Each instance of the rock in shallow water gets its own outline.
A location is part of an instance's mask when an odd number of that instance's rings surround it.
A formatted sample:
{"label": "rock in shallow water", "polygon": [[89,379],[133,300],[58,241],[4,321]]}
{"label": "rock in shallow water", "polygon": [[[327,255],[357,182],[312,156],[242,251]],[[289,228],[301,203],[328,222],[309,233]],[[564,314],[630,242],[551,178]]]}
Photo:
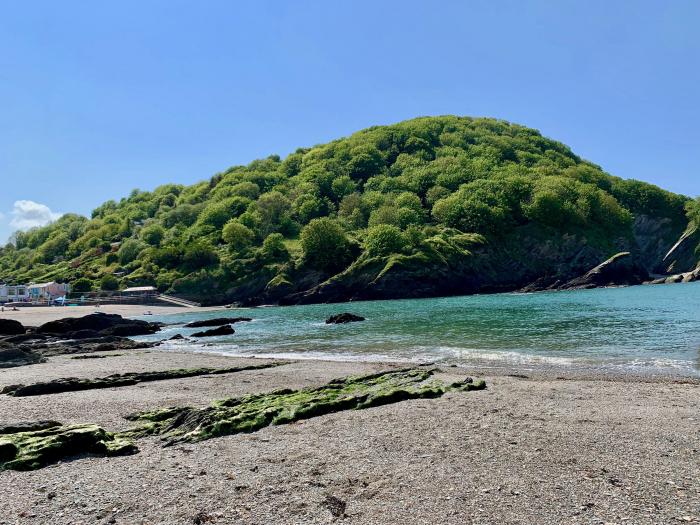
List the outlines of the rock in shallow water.
{"label": "rock in shallow water", "polygon": [[212,337],[217,336],[230,335],[235,333],[235,331],[231,325],[220,326],[220,327],[192,334],[192,337]]}
{"label": "rock in shallow water", "polygon": [[325,322],[327,324],[343,324],[353,322],[365,321],[365,317],[358,316],[348,312],[330,316]]}
{"label": "rock in shallow water", "polygon": [[249,322],[253,320],[251,318],[243,317],[235,317],[231,318],[217,318],[191,322],[183,326],[189,328],[214,327],[223,325],[232,324],[238,322]]}

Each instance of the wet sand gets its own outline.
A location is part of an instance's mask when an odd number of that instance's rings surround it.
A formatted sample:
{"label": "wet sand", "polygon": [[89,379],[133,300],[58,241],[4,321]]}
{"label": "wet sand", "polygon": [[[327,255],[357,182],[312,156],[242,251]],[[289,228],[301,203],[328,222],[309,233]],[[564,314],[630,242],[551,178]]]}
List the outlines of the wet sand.
{"label": "wet sand", "polygon": [[[200,523],[291,524],[342,523],[365,524],[580,524],[666,524],[700,522],[700,389],[697,380],[609,375],[602,377],[567,374],[565,370],[550,371],[484,370],[443,366],[444,377],[460,379],[467,375],[486,378],[488,389],[475,392],[451,392],[441,398],[406,401],[359,411],[345,411],[251,433],[165,448],[157,437],[138,440],[139,455],[111,458],[84,457],[32,472],[0,472],[0,524],[187,524]],[[140,384],[126,387],[23,398],[0,397],[0,421],[56,419],[65,423],[95,422],[111,430],[128,428],[125,413],[170,405],[206,406],[215,399],[275,389],[321,385],[333,378],[395,368],[397,364],[318,361],[292,361],[276,368]],[[0,371],[0,385],[74,376],[97,377],[112,373],[201,366],[230,366],[262,361],[153,349],[100,359],[74,360],[66,356],[53,358],[47,363]]]}

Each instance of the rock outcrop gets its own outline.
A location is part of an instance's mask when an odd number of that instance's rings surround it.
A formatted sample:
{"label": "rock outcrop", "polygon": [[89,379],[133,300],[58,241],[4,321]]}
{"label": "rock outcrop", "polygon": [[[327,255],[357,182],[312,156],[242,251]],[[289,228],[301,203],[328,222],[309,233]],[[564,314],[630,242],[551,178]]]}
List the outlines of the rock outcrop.
{"label": "rock outcrop", "polygon": [[0,338],[0,368],[20,366],[44,362],[48,356],[71,354],[87,354],[95,352],[149,348],[155,346],[156,342],[134,341],[127,336],[152,334],[160,330],[161,324],[125,319],[118,315],[97,313],[80,318],[67,318],[47,323],[35,329],[24,329],[15,335],[6,335]]}
{"label": "rock outcrop", "polygon": [[600,287],[621,286],[634,285],[641,284],[649,279],[649,275],[646,269],[640,264],[635,259],[629,252],[623,252],[617,254],[612,257],[581,276],[573,279],[557,287],[557,289],[563,290],[578,289],[587,289]]}
{"label": "rock outcrop", "polygon": [[657,278],[649,282],[649,284],[660,284],[683,283],[687,283],[691,282],[700,281],[700,266],[693,271],[659,278]]}
{"label": "rock outcrop", "polygon": [[65,339],[82,339],[99,336],[116,336],[125,337],[152,334],[160,330],[162,324],[124,318],[116,314],[95,313],[83,317],[73,318],[66,318],[46,323],[37,328],[37,333],[58,336]]}

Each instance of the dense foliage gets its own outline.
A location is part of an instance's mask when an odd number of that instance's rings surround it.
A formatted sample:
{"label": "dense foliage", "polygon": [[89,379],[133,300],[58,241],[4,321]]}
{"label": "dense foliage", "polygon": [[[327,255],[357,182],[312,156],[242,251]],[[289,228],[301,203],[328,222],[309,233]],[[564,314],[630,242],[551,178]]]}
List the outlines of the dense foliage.
{"label": "dense foliage", "polygon": [[91,219],[69,214],[45,227],[17,233],[12,243],[0,250],[0,279],[11,281],[64,280],[78,282],[80,289],[110,289],[130,285],[156,285],[159,289],[191,294],[213,288],[226,290],[260,278],[272,286],[289,286],[288,276],[305,272],[323,279],[362,259],[400,254],[409,256],[458,246],[463,233],[479,234],[491,242],[499,242],[522,225],[535,224],[553,233],[583,233],[602,242],[613,237],[630,235],[633,218],[638,213],[657,214],[684,224],[686,203],[692,219],[700,222],[700,204],[645,183],[612,177],[595,165],[578,158],[567,146],[542,136],[537,131],[498,120],[447,116],[419,118],[389,126],[373,127],[327,144],[298,150],[283,160],[275,155],[243,166],[236,166],[192,186],[168,184],[149,192],[136,190],[118,202],[110,200],[93,211]]}

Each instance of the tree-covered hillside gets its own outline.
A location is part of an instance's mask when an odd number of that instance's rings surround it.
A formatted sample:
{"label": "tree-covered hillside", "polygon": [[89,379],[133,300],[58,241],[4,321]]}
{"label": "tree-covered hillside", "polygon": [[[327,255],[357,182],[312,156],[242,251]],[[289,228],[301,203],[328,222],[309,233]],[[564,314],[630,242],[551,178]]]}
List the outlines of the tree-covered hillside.
{"label": "tree-covered hillside", "polygon": [[13,242],[0,250],[0,280],[19,281],[71,280],[78,290],[111,289],[134,285],[155,285],[161,290],[206,302],[262,302],[412,296],[516,288],[536,279],[553,279],[572,274],[622,249],[631,249],[652,272],[664,271],[660,257],[688,226],[685,208],[698,221],[698,207],[686,198],[641,182],[614,177],[575,155],[569,148],[528,128],[497,120],[446,116],[419,118],[394,125],[373,127],[324,145],[300,149],[283,160],[276,156],[233,167],[191,187],[171,183],[149,192],[135,190],[126,198],[101,204],[89,219],[69,213],[51,225],[16,234]]}

